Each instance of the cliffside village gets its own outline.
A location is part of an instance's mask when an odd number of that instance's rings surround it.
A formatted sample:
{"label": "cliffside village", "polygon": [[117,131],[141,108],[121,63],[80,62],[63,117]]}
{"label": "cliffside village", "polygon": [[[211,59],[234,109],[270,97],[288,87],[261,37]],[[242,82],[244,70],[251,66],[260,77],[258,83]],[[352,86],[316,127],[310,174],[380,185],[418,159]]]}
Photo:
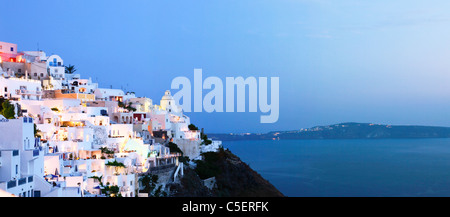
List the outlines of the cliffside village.
{"label": "cliffside village", "polygon": [[0,196],[37,197],[103,197],[112,196],[133,197],[149,196],[142,192],[146,184],[141,181],[143,176],[150,174],[158,174],[158,171],[171,171],[166,179],[171,182],[183,175],[183,165],[180,152],[170,152],[169,143],[176,143],[184,155],[192,159],[199,159],[202,152],[215,151],[221,146],[221,141],[214,141],[210,144],[204,144],[199,130],[190,128],[190,118],[183,114],[181,107],[176,103],[169,91],[165,91],[158,105],[148,98],[135,96],[134,92],[125,92],[120,89],[101,88],[89,78],[70,72],[66,73],[66,66],[62,58],[56,54],[48,56],[42,51],[17,51],[18,45],[0,41],[0,99],[4,102],[1,109],[10,116],[0,115]]}

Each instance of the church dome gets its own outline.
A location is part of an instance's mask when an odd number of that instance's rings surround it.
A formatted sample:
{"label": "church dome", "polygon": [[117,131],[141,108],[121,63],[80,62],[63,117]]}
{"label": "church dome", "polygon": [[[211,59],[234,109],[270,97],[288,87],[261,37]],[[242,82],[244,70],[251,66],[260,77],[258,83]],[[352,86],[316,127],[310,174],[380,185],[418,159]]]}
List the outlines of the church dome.
{"label": "church dome", "polygon": [[162,98],[162,100],[173,100],[173,98],[170,91],[168,89],[165,93],[165,94]]}

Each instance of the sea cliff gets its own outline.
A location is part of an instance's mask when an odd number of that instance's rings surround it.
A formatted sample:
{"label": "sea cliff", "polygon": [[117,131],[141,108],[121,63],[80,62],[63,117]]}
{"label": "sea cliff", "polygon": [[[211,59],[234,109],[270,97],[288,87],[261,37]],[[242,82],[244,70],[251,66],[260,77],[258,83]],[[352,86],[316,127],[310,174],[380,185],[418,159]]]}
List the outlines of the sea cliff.
{"label": "sea cliff", "polygon": [[[283,197],[284,195],[265,179],[239,158],[228,150],[223,149],[219,149],[218,152],[208,152],[202,154],[203,160],[195,161],[196,166],[189,166],[185,168],[183,177],[177,182],[172,183],[168,186],[169,196],[178,197],[266,197]],[[205,182],[210,181],[209,184]]]}

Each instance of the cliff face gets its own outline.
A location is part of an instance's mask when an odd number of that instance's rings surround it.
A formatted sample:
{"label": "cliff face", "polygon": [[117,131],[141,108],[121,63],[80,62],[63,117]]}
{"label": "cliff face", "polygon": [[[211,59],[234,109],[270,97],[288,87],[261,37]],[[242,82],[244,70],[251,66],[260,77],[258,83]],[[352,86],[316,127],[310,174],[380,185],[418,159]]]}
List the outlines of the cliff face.
{"label": "cliff face", "polygon": [[238,197],[280,197],[284,196],[281,192],[259,174],[251,168],[238,157],[227,150],[223,150],[217,154],[220,156],[217,162],[220,172],[215,176],[217,188],[213,189],[213,196]]}
{"label": "cliff face", "polygon": [[203,182],[195,172],[194,170],[189,168],[190,167],[185,167],[184,174],[184,176],[180,179],[179,183],[172,183],[168,184],[169,196],[176,197],[207,197],[212,196],[212,194],[209,189],[204,186]]}
{"label": "cliff face", "polygon": [[[250,168],[247,164],[240,160],[240,158],[230,152],[231,151],[221,149],[219,152],[208,152],[203,155],[204,160],[197,162],[197,167],[194,169],[186,167],[184,174],[179,183],[174,183],[169,186],[171,196],[176,196],[187,197],[191,196],[196,197],[205,197],[209,196],[218,197],[280,197],[285,196],[280,192],[271,184],[255,171]],[[216,182],[214,188],[209,189],[204,186],[202,179],[208,178],[210,177],[215,177]]]}

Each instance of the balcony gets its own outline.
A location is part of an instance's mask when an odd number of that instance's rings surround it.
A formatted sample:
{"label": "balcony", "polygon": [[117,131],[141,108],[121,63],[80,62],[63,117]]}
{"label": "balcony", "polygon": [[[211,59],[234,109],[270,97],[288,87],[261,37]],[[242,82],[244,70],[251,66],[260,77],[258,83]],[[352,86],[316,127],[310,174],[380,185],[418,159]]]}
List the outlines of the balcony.
{"label": "balcony", "polygon": [[170,123],[186,123],[186,121],[184,120],[171,120]]}
{"label": "balcony", "polygon": [[17,186],[23,185],[27,183],[32,183],[33,181],[33,176],[27,176],[29,177],[25,177],[17,180],[12,180],[7,182],[7,189],[13,188]]}
{"label": "balcony", "polygon": [[42,91],[34,91],[26,90],[20,89],[22,90],[16,90],[16,94],[19,95],[41,95],[42,93]]}

